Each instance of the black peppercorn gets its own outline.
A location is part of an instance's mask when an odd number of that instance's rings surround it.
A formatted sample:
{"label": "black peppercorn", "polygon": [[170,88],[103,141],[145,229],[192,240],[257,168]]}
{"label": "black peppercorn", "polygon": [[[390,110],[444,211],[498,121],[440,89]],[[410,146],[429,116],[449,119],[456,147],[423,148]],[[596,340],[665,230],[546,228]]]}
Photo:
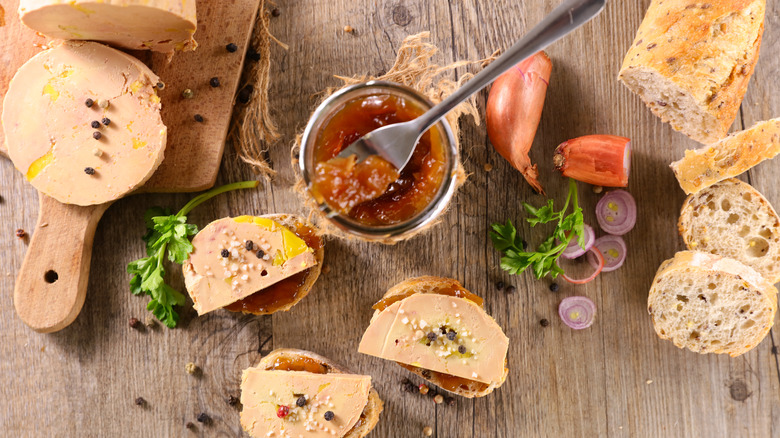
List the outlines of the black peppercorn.
{"label": "black peppercorn", "polygon": [[427,339],[432,342],[433,341],[435,341],[437,337],[436,333],[435,333],[432,331],[427,334]]}
{"label": "black peppercorn", "polygon": [[225,258],[229,257],[230,256],[230,252],[226,249],[222,249],[220,255]]}
{"label": "black peppercorn", "polygon": [[232,395],[229,395],[227,399],[227,403],[231,406],[234,406],[238,404],[239,400],[238,398]]}
{"label": "black peppercorn", "polygon": [[447,333],[447,335],[446,336],[448,340],[452,341],[456,339],[457,334],[455,331],[451,330]]}
{"label": "black peppercorn", "polygon": [[111,122],[109,118],[104,117],[101,121],[103,125],[108,126],[109,126]]}
{"label": "black peppercorn", "polygon": [[94,100],[90,98],[87,98],[85,101],[85,105],[87,108],[91,108],[93,106],[94,102]]}
{"label": "black peppercorn", "polygon": [[95,173],[95,169],[91,167],[86,167],[84,170],[84,172],[88,175],[94,175]]}
{"label": "black peppercorn", "polygon": [[502,281],[498,281],[496,284],[496,288],[499,290],[503,290],[505,286],[505,283]]}
{"label": "black peppercorn", "polygon": [[195,114],[194,116],[194,120],[197,122],[202,123],[204,120],[203,116],[199,114]]}
{"label": "black peppercorn", "polygon": [[461,354],[465,354],[466,352],[467,351],[465,346],[461,345],[458,348],[458,352]]}
{"label": "black peppercorn", "polygon": [[93,120],[92,122],[91,120],[90,126],[94,129],[96,129],[100,128],[100,122],[96,121],[98,120]]}
{"label": "black peppercorn", "polygon": [[515,292],[516,291],[516,287],[511,285],[506,288],[506,293],[508,293],[510,294]]}
{"label": "black peppercorn", "polygon": [[129,319],[129,325],[130,327],[135,329],[139,327],[140,323],[140,322],[137,318],[133,317]]}
{"label": "black peppercorn", "polygon": [[21,239],[25,237],[26,235],[26,234],[25,230],[21,229],[17,229],[15,233],[17,237]]}
{"label": "black peppercorn", "polygon": [[299,407],[303,407],[306,403],[306,399],[305,396],[300,396],[296,401],[296,405]]}
{"label": "black peppercorn", "polygon": [[236,52],[238,48],[236,44],[234,43],[230,43],[226,45],[226,50],[231,53]]}
{"label": "black peppercorn", "polygon": [[274,8],[271,12],[271,14],[273,17],[277,17],[280,16],[280,10],[278,8]]}
{"label": "black peppercorn", "polygon": [[202,423],[206,423],[210,421],[210,417],[205,413],[199,413],[196,418],[198,422]]}
{"label": "black peppercorn", "polygon": [[260,249],[256,253],[257,258],[263,258],[265,255],[264,251]]}
{"label": "black peppercorn", "polygon": [[559,289],[559,285],[556,283],[551,283],[549,287],[550,291],[555,292],[557,292]]}
{"label": "black peppercorn", "polygon": [[214,88],[216,88],[220,86],[220,81],[218,77],[212,77],[209,82],[210,86]]}
{"label": "black peppercorn", "polygon": [[102,138],[102,134],[98,131],[93,132],[93,135],[92,135],[95,140],[100,140]]}
{"label": "black peppercorn", "polygon": [[245,243],[245,247],[247,251],[252,251],[254,245],[252,240],[247,240]]}
{"label": "black peppercorn", "polygon": [[324,418],[326,421],[330,421],[334,419],[335,415],[332,411],[328,411],[324,413]]}
{"label": "black peppercorn", "polygon": [[141,406],[145,405],[146,402],[144,398],[142,397],[137,397],[135,400],[135,404],[139,406]]}
{"label": "black peppercorn", "polygon": [[545,327],[549,326],[549,321],[546,319],[541,319],[540,321],[540,325],[543,327]]}

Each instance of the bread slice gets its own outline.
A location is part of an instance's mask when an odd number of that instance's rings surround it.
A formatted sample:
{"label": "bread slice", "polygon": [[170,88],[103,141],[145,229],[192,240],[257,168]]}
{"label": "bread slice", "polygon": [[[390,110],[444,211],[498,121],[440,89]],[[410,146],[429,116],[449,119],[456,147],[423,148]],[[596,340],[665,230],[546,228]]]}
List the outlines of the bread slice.
{"label": "bread slice", "polygon": [[658,336],[664,339],[670,339],[678,347],[701,353],[726,353],[733,357],[743,354],[759,344],[772,326],[777,306],[777,290],[755,270],[735,260],[697,251],[680,251],[672,258],[662,263],[653,281],[648,298],[648,309]]}
{"label": "bread slice", "polygon": [[[276,288],[284,286],[278,283],[225,307],[226,310],[259,315],[272,314],[278,311],[288,311],[311,291],[321,272],[324,259],[324,242],[317,227],[302,217],[290,214],[270,214],[262,216],[273,220],[289,229],[306,241],[308,236],[312,236],[318,243],[313,249],[317,264],[305,271],[294,276],[296,283],[296,290],[290,299],[277,301],[263,310],[252,309],[251,302],[255,294],[267,293]],[[307,240],[307,244],[312,246]]]}
{"label": "bread slice", "polygon": [[682,189],[688,194],[695,193],[720,181],[737,176],[763,161],[775,157],[780,151],[780,118],[760,122],[746,130],[732,134],[720,141],[707,147],[686,151],[684,158],[670,165]]}
{"label": "bread slice", "polygon": [[[260,360],[257,367],[266,370],[270,370],[277,369],[277,362],[294,362],[300,359],[304,359],[311,365],[322,367],[317,372],[324,374],[332,373],[351,374],[348,370],[334,363],[328,359],[315,353],[303,350],[295,349],[276,349]],[[369,434],[378,421],[384,405],[377,392],[373,387],[369,393],[368,401],[357,423],[353,427],[343,438],[362,438]],[[288,370],[292,371],[306,371],[305,369],[297,368]]]}
{"label": "bread slice", "polygon": [[640,96],[653,113],[679,131],[693,139],[705,144],[712,144],[726,135],[737,114],[759,55],[765,11],[765,0],[725,0],[696,2],[688,0],[653,0],[624,59],[619,78],[630,90]]}
{"label": "bread slice", "polygon": [[682,207],[678,225],[679,231],[688,249],[708,252],[737,260],[754,269],[772,284],[780,282],[780,219],[775,211],[763,195],[748,184],[736,179],[727,179],[688,197]]}
{"label": "bread slice", "polygon": [[[446,384],[447,380],[453,377],[442,373],[397,362],[401,366],[433,384],[452,393],[468,398],[483,397],[502,385],[508,376],[508,369],[505,364],[504,373],[500,381],[489,384],[472,380],[459,378],[463,383],[454,388]],[[458,281],[453,279],[433,276],[423,276],[405,280],[389,289],[382,298],[382,301],[394,296],[402,295],[407,296],[420,293],[439,293],[454,290],[460,290],[470,293]],[[378,317],[380,310],[375,310],[371,321]],[[482,306],[481,302],[477,303]]]}

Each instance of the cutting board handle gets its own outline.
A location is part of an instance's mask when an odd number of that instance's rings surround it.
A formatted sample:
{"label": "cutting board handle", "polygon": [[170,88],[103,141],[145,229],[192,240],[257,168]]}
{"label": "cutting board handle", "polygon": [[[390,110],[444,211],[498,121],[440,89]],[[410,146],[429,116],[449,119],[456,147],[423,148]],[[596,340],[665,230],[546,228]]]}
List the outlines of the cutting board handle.
{"label": "cutting board handle", "polygon": [[14,303],[17,313],[24,323],[36,331],[46,333],[60,330],[73,322],[84,304],[89,275],[93,241],[98,221],[111,203],[85,207],[63,204],[39,192],[39,213],[38,220],[23,263],[15,284],[14,295]]}

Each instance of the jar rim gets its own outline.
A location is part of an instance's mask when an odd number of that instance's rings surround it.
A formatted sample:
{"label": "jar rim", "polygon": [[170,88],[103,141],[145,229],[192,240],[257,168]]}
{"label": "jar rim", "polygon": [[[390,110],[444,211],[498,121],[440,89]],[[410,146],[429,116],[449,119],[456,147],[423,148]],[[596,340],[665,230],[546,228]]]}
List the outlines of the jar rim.
{"label": "jar rim", "polygon": [[448,165],[437,193],[426,207],[414,216],[402,222],[386,225],[369,225],[363,224],[333,209],[327,203],[317,201],[313,196],[311,191],[310,164],[308,159],[313,153],[314,143],[323,123],[329,119],[339,105],[355,97],[362,91],[369,89],[386,90],[393,94],[412,99],[426,111],[435,106],[429,99],[414,89],[393,82],[374,80],[345,87],[331,95],[316,108],[308,122],[301,139],[298,163],[307,194],[316,204],[318,209],[323,212],[328,221],[344,232],[368,240],[396,239],[416,232],[438,218],[447,208],[456,188],[459,157],[457,145],[451,128],[444,118],[436,124],[442,134]]}

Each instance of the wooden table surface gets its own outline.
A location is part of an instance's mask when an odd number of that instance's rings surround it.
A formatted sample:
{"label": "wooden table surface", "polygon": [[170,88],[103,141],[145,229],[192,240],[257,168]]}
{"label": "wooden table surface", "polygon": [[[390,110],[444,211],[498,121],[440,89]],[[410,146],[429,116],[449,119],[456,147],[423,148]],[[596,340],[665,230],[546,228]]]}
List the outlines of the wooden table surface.
{"label": "wooden table surface", "polygon": [[[599,18],[549,49],[554,66],[543,117],[531,155],[540,165],[542,182],[555,199],[564,197],[565,181],[551,170],[552,149],[561,141],[581,135],[604,132],[633,138],[635,151],[629,189],[636,197],[640,213],[636,228],[626,236],[630,256],[622,268],[582,287],[563,284],[556,294],[529,273],[515,277],[504,274],[487,236],[488,224],[509,218],[523,224],[522,202],[544,202],[489,145],[484,126],[461,120],[464,166],[471,175],[440,224],[426,234],[394,246],[330,240],[326,249],[327,268],[311,294],[289,312],[264,317],[245,316],[219,311],[197,319],[189,303],[182,309],[179,329],[129,329],[128,318],[146,316],[146,299],[130,295],[124,265],[143,254],[143,211],[154,204],[180,208],[192,195],[135,195],[114,203],[98,227],[86,305],[72,326],[48,336],[31,331],[15,315],[12,299],[14,279],[25,255],[26,243],[13,235],[17,228],[33,230],[37,212],[37,193],[5,158],[0,161],[0,430],[12,436],[184,436],[242,436],[238,409],[225,402],[230,395],[239,396],[240,372],[274,347],[308,348],[371,376],[386,406],[372,437],[416,437],[429,425],[437,437],[726,437],[780,437],[780,378],[775,347],[780,341],[775,330],[755,349],[739,358],[695,354],[658,339],[646,311],[647,291],[658,264],[684,247],[676,232],[677,213],[684,197],[667,165],[696,144],[659,121],[614,78],[650,0],[611,2]],[[508,45],[552,10],[558,1],[478,0],[281,0],[270,30],[291,48],[273,48],[271,105],[284,137],[269,153],[278,176],[253,192],[230,193],[203,205],[190,216],[198,226],[227,215],[304,211],[291,189],[294,181],[288,148],[316,103],[312,95],[340,82],[331,75],[373,74],[388,69],[404,36],[426,30],[441,49],[437,62],[480,58]],[[400,380],[411,375],[393,363],[358,354],[356,345],[371,316],[370,306],[392,285],[406,278],[425,274],[451,276],[486,299],[486,307],[510,337],[509,378],[501,388],[481,400],[460,399],[452,406],[434,404],[430,398],[400,391]],[[769,0],[761,57],[734,130],[780,114],[780,2]],[[556,309],[562,297],[586,295],[598,305],[598,319],[589,330],[571,331],[558,320]],[[743,176],[775,205],[780,207],[780,160],[763,164]],[[226,149],[218,182],[254,178],[253,172]],[[583,183],[580,188],[587,221],[595,223],[593,209],[598,197]],[[521,231],[529,242],[538,242],[543,232],[523,225]],[[186,363],[195,362],[204,372],[197,378],[184,372]],[[495,289],[499,279],[518,288],[512,295]],[[168,275],[173,286],[184,289],[179,269]],[[207,425],[194,421],[201,411],[212,417]],[[139,395],[148,401],[143,409],[133,403]],[[356,30],[350,35],[342,30],[347,24]],[[485,92],[477,101],[484,108]],[[197,429],[184,428],[191,420]]]}

